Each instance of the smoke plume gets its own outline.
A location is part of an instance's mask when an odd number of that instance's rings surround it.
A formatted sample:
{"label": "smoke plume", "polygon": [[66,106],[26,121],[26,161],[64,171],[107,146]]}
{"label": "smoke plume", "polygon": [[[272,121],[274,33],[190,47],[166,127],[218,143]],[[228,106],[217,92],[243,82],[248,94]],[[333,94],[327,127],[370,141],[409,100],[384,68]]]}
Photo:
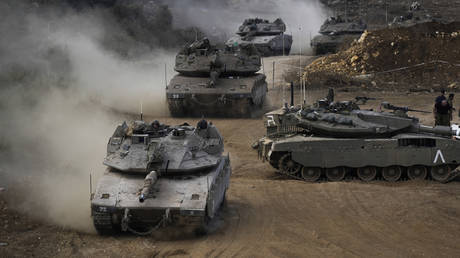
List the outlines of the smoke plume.
{"label": "smoke plume", "polygon": [[[302,43],[304,50],[308,43],[309,32],[314,35],[325,17],[323,10],[316,0],[258,1],[229,0],[211,1],[188,1],[182,0],[164,1],[170,9],[155,9],[152,1],[145,0],[129,12],[143,11],[146,18],[141,22],[148,22],[151,17],[149,10],[165,14],[172,13],[172,28],[168,28],[169,33],[156,35],[167,39],[145,38],[137,41],[134,35],[144,35],[144,26],[138,25],[122,12],[112,10],[114,3],[121,9],[124,5],[131,6],[129,1],[104,1],[104,6],[69,8],[65,3],[77,1],[59,1],[5,0],[0,2],[0,126],[0,187],[6,187],[8,200],[12,208],[61,226],[91,233],[89,190],[89,173],[93,175],[94,184],[105,169],[102,163],[108,138],[118,123],[125,119],[130,119],[142,110],[145,115],[164,116],[168,113],[165,104],[165,65],[168,79],[173,75],[172,69],[176,50],[168,51],[153,44],[158,41],[161,47],[176,38],[187,39],[183,35],[185,27],[194,26],[209,33],[225,33],[225,39],[233,34],[245,18],[257,16],[272,20],[280,16],[288,24],[288,33],[292,33],[294,38],[294,52]],[[149,9],[141,9],[144,2]]]}
{"label": "smoke plume", "polygon": [[40,8],[27,2],[7,1],[0,4],[0,56],[0,169],[0,187],[7,187],[8,201],[12,208],[55,224],[87,232],[92,231],[90,216],[89,185],[89,176],[92,172],[93,184],[105,169],[102,163],[108,138],[117,124],[125,118],[124,113],[139,113],[142,105],[144,115],[164,115],[166,111],[164,104],[164,67],[172,68],[173,54],[162,50],[146,51],[142,59],[124,60],[104,47],[107,39],[120,34],[115,23],[111,23],[106,11],[94,9],[78,12],[68,9]]}
{"label": "smoke plume", "polygon": [[293,40],[292,53],[299,52],[301,46],[304,51],[310,49],[310,38],[316,35],[321,25],[327,17],[327,12],[321,3],[317,0],[288,0],[284,1],[268,0],[209,0],[193,1],[193,5],[189,0],[169,0],[163,2],[168,4],[173,15],[173,24],[178,27],[185,27],[193,24],[205,32],[209,37],[222,40],[225,40],[234,35],[238,28],[242,23],[244,19],[252,17],[260,17],[272,21],[279,17],[283,19],[287,26],[287,33],[293,35]]}

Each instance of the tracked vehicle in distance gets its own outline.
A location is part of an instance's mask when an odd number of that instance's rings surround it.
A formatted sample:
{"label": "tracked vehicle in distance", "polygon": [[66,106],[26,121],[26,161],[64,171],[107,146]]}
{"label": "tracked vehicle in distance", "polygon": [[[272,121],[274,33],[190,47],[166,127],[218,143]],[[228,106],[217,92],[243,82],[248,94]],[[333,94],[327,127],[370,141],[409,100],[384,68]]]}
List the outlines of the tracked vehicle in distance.
{"label": "tracked vehicle in distance", "polygon": [[272,22],[264,19],[256,18],[245,19],[245,20],[236,33],[237,35],[228,39],[226,43],[227,47],[252,45],[256,47],[259,53],[263,56],[268,56],[289,55],[292,43],[292,35],[285,34],[286,26],[281,18],[278,18]]}
{"label": "tracked vehicle in distance", "polygon": [[311,41],[310,44],[313,49],[315,54],[318,55],[337,52],[339,46],[345,41],[350,40],[358,39],[365,30],[366,30],[367,26],[362,20],[349,20],[339,16],[335,17],[331,17],[326,20],[321,27],[319,31],[320,35],[315,36]]}
{"label": "tracked vehicle in distance", "polygon": [[162,125],[155,121],[151,124],[140,121],[136,121],[129,126],[125,122],[117,127],[107,145],[107,155],[103,163],[109,168],[98,181],[96,189],[91,198],[91,211],[95,228],[101,234],[111,234],[123,231],[127,231],[140,235],[150,234],[157,228],[171,224],[191,227],[202,232],[206,229],[206,223],[213,218],[224,200],[229,181],[231,170],[229,157],[223,155],[223,141],[218,129],[211,124],[202,119],[195,128],[186,124],[173,127]]}
{"label": "tracked vehicle in distance", "polygon": [[388,25],[391,27],[410,27],[414,26],[418,24],[434,22],[442,22],[442,20],[438,18],[436,18],[430,15],[428,11],[421,6],[419,2],[413,2],[410,6],[408,11],[405,15],[401,16],[394,17],[393,21]]}
{"label": "tracked vehicle in distance", "polygon": [[206,38],[190,45],[181,50],[176,57],[175,70],[180,73],[172,78],[166,90],[166,94],[168,105],[171,115],[176,116],[215,116],[246,117],[251,115],[253,111],[260,109],[264,103],[267,90],[266,75],[256,73],[260,70],[261,64],[260,57],[256,49],[251,45],[218,49],[210,44]]}
{"label": "tracked vehicle in distance", "polygon": [[446,126],[438,126],[432,127],[421,125],[418,119],[407,115],[407,111],[417,111],[404,107],[397,107],[383,101],[382,106],[392,112],[379,112],[371,110],[361,110],[355,101],[334,102],[330,97],[319,101],[314,105],[301,108],[285,108],[266,114],[267,136],[260,140],[258,146],[259,156],[264,160],[268,160],[272,166],[284,174],[307,181],[313,182],[325,178],[330,181],[339,181],[349,176],[356,176],[365,182],[380,178],[393,182],[405,177],[412,179],[422,179],[431,178],[440,182],[447,182],[454,178],[458,175],[457,167],[460,160],[460,142],[452,137],[458,135],[458,131]]}

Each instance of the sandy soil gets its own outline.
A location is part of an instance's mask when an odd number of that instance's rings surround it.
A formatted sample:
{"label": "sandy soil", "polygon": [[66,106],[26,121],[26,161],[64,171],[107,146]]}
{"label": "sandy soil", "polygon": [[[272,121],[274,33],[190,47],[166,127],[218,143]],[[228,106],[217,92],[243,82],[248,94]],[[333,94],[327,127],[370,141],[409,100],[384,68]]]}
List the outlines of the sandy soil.
{"label": "sandy soil", "polygon": [[[210,119],[221,131],[225,140],[226,151],[230,152],[233,171],[227,204],[213,223],[215,229],[205,237],[197,237],[181,233],[180,229],[165,229],[150,237],[140,237],[129,235],[106,237],[72,231],[39,222],[11,210],[13,204],[4,197],[8,190],[0,191],[0,257],[29,256],[47,257],[60,256],[151,257],[183,256],[188,257],[285,257],[314,256],[329,257],[333,256],[350,257],[404,257],[415,256],[438,257],[456,257],[460,252],[460,182],[441,184],[429,181],[388,183],[378,181],[366,184],[359,181],[351,181],[335,183],[307,183],[278,177],[269,165],[258,160],[256,152],[250,148],[251,144],[265,133],[261,118],[248,119]],[[419,109],[429,110],[436,93],[374,92],[337,93],[337,99],[348,99],[357,95],[365,95],[389,100],[392,104],[407,105]],[[307,102],[326,94],[326,90],[309,92]],[[270,90],[271,103],[280,103],[278,89]],[[183,123],[183,119],[163,118],[163,122],[174,124]],[[422,121],[430,125],[433,121],[431,114],[423,114]],[[381,100],[370,102],[368,107],[377,107]],[[185,119],[189,123],[195,124],[197,119]]]}

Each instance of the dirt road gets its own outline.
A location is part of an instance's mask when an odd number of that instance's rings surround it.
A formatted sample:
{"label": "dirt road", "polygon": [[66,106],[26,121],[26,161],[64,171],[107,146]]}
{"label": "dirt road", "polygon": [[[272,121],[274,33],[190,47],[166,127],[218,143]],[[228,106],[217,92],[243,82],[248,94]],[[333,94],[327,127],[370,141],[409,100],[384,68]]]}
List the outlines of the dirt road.
{"label": "dirt road", "polygon": [[[211,119],[224,136],[226,151],[230,152],[233,171],[227,204],[213,224],[214,230],[206,236],[200,237],[182,233],[181,229],[165,229],[149,237],[138,237],[129,234],[115,237],[102,237],[97,235],[77,232],[42,223],[11,210],[15,201],[4,197],[8,190],[0,192],[0,257],[28,256],[49,257],[55,256],[128,257],[165,257],[174,256],[197,257],[329,257],[333,256],[348,257],[403,257],[414,256],[437,257],[456,257],[460,252],[460,182],[441,184],[429,181],[388,183],[384,182],[363,183],[359,181],[332,183],[307,183],[279,178],[268,164],[260,162],[255,151],[249,147],[253,142],[264,134],[262,119]],[[429,110],[436,93],[407,94],[403,92],[378,93],[374,92],[343,93],[337,92],[338,99],[347,99],[359,95],[383,98],[397,105],[408,105],[413,108]],[[325,95],[326,90],[309,92],[307,101]],[[185,119],[161,118],[164,123],[177,124]],[[279,102],[276,89],[269,92],[272,102]],[[432,123],[432,116],[424,114],[422,121],[428,124]],[[376,107],[380,101],[369,102],[368,107]],[[190,124],[195,124],[197,119],[186,119]]]}

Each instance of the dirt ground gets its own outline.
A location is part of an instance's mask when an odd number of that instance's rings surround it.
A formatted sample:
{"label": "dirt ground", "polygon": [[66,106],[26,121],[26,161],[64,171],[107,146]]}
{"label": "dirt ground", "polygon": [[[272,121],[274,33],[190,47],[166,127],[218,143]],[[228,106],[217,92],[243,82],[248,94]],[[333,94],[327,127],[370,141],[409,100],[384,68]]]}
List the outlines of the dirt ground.
{"label": "dirt ground", "polygon": [[[196,257],[363,257],[457,257],[460,252],[460,182],[456,181],[444,185],[430,181],[418,182],[409,181],[394,183],[381,182],[363,183],[359,181],[308,183],[279,177],[269,165],[258,160],[256,151],[251,149],[251,144],[265,133],[261,118],[248,119],[210,119],[220,130],[224,138],[226,151],[230,153],[233,172],[226,205],[213,223],[214,231],[203,237],[183,234],[179,228],[164,229],[150,237],[140,237],[127,234],[114,237],[106,237],[73,231],[40,222],[12,210],[14,200],[4,198],[9,189],[0,190],[0,257],[79,257],[83,256],[96,257],[167,257],[171,256]],[[357,95],[381,98],[382,100],[370,101],[366,107],[376,107],[384,99],[396,105],[404,105],[429,111],[437,93],[375,92],[339,92],[335,93],[339,100],[352,98]],[[282,90],[269,88],[270,104],[266,109],[280,106]],[[327,94],[325,90],[308,91],[308,102]],[[179,124],[185,120],[166,117],[161,119],[164,123]],[[422,114],[421,119],[424,124],[433,124],[432,114]],[[184,119],[194,125],[198,119]],[[301,94],[296,93],[298,103]]]}

